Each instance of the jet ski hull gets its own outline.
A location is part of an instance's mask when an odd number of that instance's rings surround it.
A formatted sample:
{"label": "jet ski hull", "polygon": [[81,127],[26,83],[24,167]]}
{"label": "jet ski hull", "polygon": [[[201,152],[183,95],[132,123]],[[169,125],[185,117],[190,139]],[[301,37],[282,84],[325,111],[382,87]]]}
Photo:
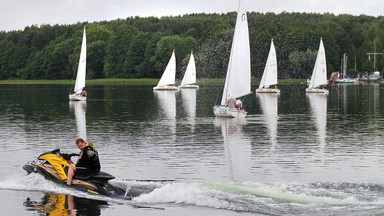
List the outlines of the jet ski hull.
{"label": "jet ski hull", "polygon": [[[79,176],[75,175],[72,181],[72,185],[67,187],[70,187],[93,194],[97,195],[101,195],[119,198],[131,199],[131,196],[127,195],[128,197],[125,196],[125,191],[110,184],[108,181],[115,178],[115,177],[105,172],[101,172],[96,174],[85,176]],[[57,166],[56,167],[49,163],[47,160],[41,159],[41,156],[49,154],[54,154],[55,157],[61,157],[60,153],[57,153],[57,150],[40,155],[37,160],[34,160],[29,162],[23,166],[23,169],[27,171],[28,174],[33,173],[38,173],[42,175],[45,179],[67,186],[66,181],[66,174],[69,168],[63,163],[61,167],[63,168],[62,173],[56,170]],[[65,177],[62,176],[65,171]]]}

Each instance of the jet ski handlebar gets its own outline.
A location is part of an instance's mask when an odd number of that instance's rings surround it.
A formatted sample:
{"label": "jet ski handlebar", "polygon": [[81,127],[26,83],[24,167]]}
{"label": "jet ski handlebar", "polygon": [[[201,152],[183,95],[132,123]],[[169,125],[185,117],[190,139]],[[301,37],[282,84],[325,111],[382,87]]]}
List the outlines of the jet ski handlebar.
{"label": "jet ski handlebar", "polygon": [[70,160],[72,158],[70,157],[77,156],[80,154],[72,153],[70,154],[62,153],[61,152],[60,156],[67,160]]}
{"label": "jet ski handlebar", "polygon": [[60,149],[55,149],[55,150],[47,152],[44,153],[39,156],[38,158],[42,157],[43,155],[50,154],[55,154],[60,156],[67,160],[70,160],[71,158],[71,157],[80,155],[76,153],[66,154],[67,153],[62,153],[61,154]]}

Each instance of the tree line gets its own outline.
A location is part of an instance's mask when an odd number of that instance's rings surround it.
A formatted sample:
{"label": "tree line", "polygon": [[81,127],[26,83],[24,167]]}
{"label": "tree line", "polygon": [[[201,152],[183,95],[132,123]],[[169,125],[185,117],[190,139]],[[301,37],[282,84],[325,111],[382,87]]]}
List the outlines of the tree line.
{"label": "tree line", "polygon": [[[106,78],[160,78],[174,49],[177,61],[177,78],[181,80],[192,50],[195,56],[198,78],[221,78],[225,76],[236,18],[236,11],[224,14],[192,14],[159,18],[155,17],[129,17],[125,19],[87,23],[78,23],[70,25],[32,25],[18,31],[0,32],[0,79],[75,79],[84,25],[87,33],[87,79]],[[308,13],[266,13],[248,12],[248,20],[250,39],[252,76],[260,78],[263,72],[272,37],[275,44],[278,62],[278,78],[307,78],[311,75],[320,40],[322,37],[326,52],[328,73],[339,71],[343,54],[348,53],[348,73],[383,71],[384,65],[384,56],[377,55],[375,69],[372,56],[368,57],[367,53],[373,53],[375,43],[377,53],[384,53],[384,17],[343,15]]]}

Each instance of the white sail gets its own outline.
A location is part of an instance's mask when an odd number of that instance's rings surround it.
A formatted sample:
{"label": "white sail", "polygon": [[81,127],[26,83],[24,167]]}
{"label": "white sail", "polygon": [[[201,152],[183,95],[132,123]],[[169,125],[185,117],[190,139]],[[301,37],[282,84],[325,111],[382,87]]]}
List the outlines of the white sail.
{"label": "white sail", "polygon": [[241,1],[239,1],[238,13],[236,23],[232,45],[230,57],[227,71],[226,80],[222,97],[221,105],[225,105],[230,97],[234,98],[241,97],[250,93],[251,91],[251,71],[250,52],[249,35],[247,17],[246,9],[244,7],[241,3]]}
{"label": "white sail", "polygon": [[175,84],[176,68],[176,61],[174,49],[171,56],[171,57],[163,74],[158,84],[157,83],[158,88],[160,86],[173,85]]}
{"label": "white sail", "polygon": [[195,61],[192,51],[191,53],[188,65],[185,73],[181,83],[180,85],[183,86],[190,84],[192,84],[196,83],[196,70]]}
{"label": "white sail", "polygon": [[326,58],[325,51],[322,39],[321,38],[319,48],[315,64],[310,82],[310,83],[308,87],[310,89],[314,88],[318,88],[322,85],[328,84],[327,83],[327,77]]}
{"label": "white sail", "polygon": [[269,88],[270,85],[274,85],[277,84],[277,61],[275,47],[272,39],[269,53],[265,67],[261,81],[259,87],[259,89],[265,88]]}
{"label": "white sail", "polygon": [[84,29],[82,42],[80,56],[78,65],[78,69],[77,74],[76,81],[74,89],[74,92],[76,92],[76,94],[81,94],[82,90],[85,86],[86,74],[86,32],[85,27],[84,25]]}

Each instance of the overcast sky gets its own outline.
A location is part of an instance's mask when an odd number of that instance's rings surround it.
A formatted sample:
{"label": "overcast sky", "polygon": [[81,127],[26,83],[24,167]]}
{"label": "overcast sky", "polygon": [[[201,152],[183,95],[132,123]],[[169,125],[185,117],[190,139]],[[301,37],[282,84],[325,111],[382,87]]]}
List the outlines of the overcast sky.
{"label": "overcast sky", "polygon": [[[0,31],[23,30],[26,26],[46,24],[72,24],[86,21],[90,22],[122,18],[123,19],[132,16],[148,17],[149,16],[170,16],[194,13],[224,13],[237,10],[238,0],[149,0],[1,0],[0,13]],[[384,0],[274,0],[243,0],[248,11],[263,12],[272,12],[279,13],[283,11],[292,12],[310,12],[323,13],[328,12],[336,14],[347,14],[358,15],[363,14],[373,16],[384,16]]]}

